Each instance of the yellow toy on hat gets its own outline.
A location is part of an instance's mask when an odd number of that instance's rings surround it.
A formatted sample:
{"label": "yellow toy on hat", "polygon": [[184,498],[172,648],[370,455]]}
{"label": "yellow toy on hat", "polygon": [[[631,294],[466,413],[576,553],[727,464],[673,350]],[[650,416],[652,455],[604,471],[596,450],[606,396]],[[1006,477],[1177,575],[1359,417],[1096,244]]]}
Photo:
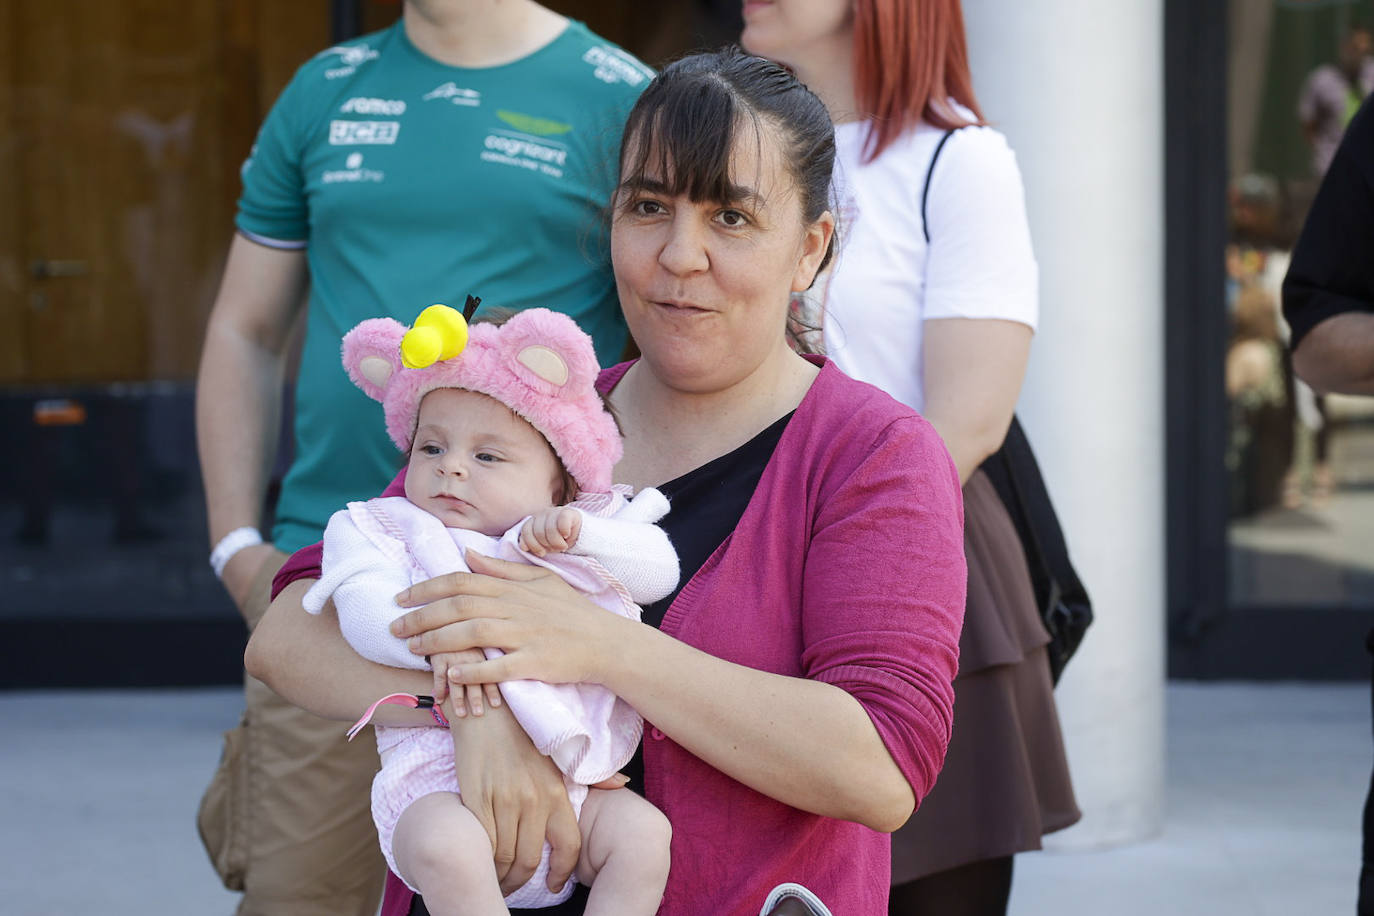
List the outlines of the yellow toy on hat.
{"label": "yellow toy on hat", "polygon": [[403,338],[400,347],[403,367],[411,369],[425,368],[439,361],[450,359],[459,354],[467,344],[469,334],[467,322],[458,310],[443,304],[434,304],[423,310]]}
{"label": "yellow toy on hat", "polygon": [[445,305],[428,306],[410,329],[390,318],[365,319],[343,338],[342,361],[352,381],[369,396],[383,404],[388,433],[403,453],[410,450],[423,395],[437,388],[460,388],[485,394],[506,405],[534,426],[548,441],[582,492],[603,493],[611,489],[612,469],[621,456],[623,444],[615,423],[595,389],[599,369],[591,339],[566,315],[538,307],[519,312],[502,325],[478,323],[470,327],[463,314],[472,314],[480,300],[470,297],[463,313]]}

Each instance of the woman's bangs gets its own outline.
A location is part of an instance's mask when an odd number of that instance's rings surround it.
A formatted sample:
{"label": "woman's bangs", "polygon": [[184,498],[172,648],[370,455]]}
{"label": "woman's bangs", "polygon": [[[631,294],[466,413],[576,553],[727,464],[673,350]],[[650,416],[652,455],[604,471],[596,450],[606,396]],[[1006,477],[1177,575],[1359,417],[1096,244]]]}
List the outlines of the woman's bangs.
{"label": "woman's bangs", "polygon": [[633,115],[630,128],[626,132],[626,150],[628,155],[622,177],[622,185],[640,185],[648,176],[670,196],[686,195],[693,202],[730,200],[732,187],[730,167],[739,113],[730,89],[715,78],[692,79],[690,86],[676,86],[641,99],[640,110]]}

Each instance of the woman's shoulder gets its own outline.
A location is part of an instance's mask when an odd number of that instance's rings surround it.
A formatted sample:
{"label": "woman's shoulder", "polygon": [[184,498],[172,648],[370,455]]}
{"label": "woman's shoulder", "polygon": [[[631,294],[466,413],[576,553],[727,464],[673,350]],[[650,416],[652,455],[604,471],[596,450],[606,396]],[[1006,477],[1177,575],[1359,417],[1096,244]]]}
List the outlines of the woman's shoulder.
{"label": "woman's shoulder", "polygon": [[948,131],[933,128],[941,134],[950,133],[947,150],[959,149],[970,155],[1000,155],[1011,151],[1010,143],[1006,135],[996,127],[989,124],[978,124],[974,123]]}
{"label": "woman's shoulder", "polygon": [[798,412],[804,427],[819,440],[843,448],[853,447],[871,449],[875,443],[896,438],[912,444],[941,441],[933,426],[917,411],[900,402],[878,387],[852,378],[831,361],[826,359],[816,380]]}
{"label": "woman's shoulder", "polygon": [[810,480],[820,494],[833,496],[854,485],[861,491],[875,488],[885,491],[932,487],[952,492],[958,490],[957,472],[940,435],[922,415],[874,386],[850,377],[828,360],[790,424],[778,451],[789,464],[784,470],[788,480]]}
{"label": "woman's shoulder", "polygon": [[635,360],[630,360],[608,366],[600,370],[595,385],[596,390],[603,396],[608,395],[621,380],[630,367],[634,364]]}
{"label": "woman's shoulder", "polygon": [[[991,177],[1003,176],[1020,180],[1016,157],[1006,136],[994,126],[973,124],[950,130],[922,121],[901,134],[873,162],[863,162],[869,122],[842,125],[837,131],[837,143],[845,170],[897,172],[919,189],[939,149],[938,167],[942,184],[971,183],[975,186]],[[972,112],[960,112],[973,119]]]}
{"label": "woman's shoulder", "polygon": [[917,411],[901,403],[876,386],[858,380],[848,375],[827,357],[808,357],[808,359],[819,364],[819,372],[801,407],[809,413],[842,416],[852,415],[867,422],[885,422],[907,416],[918,417]]}
{"label": "woman's shoulder", "polygon": [[939,162],[941,182],[961,182],[978,187],[985,187],[990,182],[996,184],[1006,180],[1014,180],[1019,187],[1021,179],[1016,156],[1005,135],[992,126],[971,125],[952,131],[941,154]]}
{"label": "woman's shoulder", "polygon": [[865,161],[869,137],[873,124],[869,119],[836,125],[837,156],[844,168],[851,169],[923,173],[931,160],[934,151],[945,131],[922,121],[904,131],[893,140],[881,154],[871,161]]}

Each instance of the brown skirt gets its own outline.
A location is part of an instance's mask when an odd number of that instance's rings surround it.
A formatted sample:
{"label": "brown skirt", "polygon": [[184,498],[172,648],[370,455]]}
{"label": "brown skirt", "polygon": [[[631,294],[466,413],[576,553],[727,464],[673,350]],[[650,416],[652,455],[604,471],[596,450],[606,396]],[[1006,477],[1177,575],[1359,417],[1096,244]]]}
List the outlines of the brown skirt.
{"label": "brown skirt", "polygon": [[980,470],[965,485],[965,546],[969,572],[967,608],[960,643],[960,668],[956,681],[952,738],[942,773],[909,822],[893,835],[893,884],[900,884],[961,865],[1040,848],[1042,835],[1071,825],[1080,818],[1070,779],[1045,651],[1048,638],[1039,619],[1021,545],[1011,521],[989,479]]}

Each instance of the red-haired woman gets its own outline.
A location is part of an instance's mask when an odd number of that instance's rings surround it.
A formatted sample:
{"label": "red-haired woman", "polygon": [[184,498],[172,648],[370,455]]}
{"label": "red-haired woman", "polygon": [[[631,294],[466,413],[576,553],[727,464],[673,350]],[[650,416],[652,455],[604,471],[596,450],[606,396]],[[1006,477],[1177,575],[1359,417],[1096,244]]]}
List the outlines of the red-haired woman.
{"label": "red-haired woman", "polygon": [[783,62],[823,99],[837,125],[836,190],[842,246],[832,270],[817,281],[807,313],[823,317],[824,350],[848,374],[879,386],[925,415],[941,433],[964,481],[969,587],[952,742],[941,779],[894,841],[891,914],[1003,914],[1007,909],[1014,853],[1039,848],[1041,836],[1079,819],[1065,759],[1040,624],[1022,551],[1005,510],[978,465],[1002,443],[1018,397],[1038,312],[1037,280],[1018,166],[1003,136],[985,125],[972,90],[962,13],[957,0],[745,0],[742,42],[749,51]]}

